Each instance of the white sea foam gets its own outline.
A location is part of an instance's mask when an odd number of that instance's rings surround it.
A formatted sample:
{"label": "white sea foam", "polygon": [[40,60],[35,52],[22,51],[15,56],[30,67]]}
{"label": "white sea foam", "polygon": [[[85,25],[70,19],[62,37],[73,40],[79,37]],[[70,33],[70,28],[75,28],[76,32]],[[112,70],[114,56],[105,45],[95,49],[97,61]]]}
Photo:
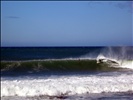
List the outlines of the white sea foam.
{"label": "white sea foam", "polygon": [[[4,78],[1,79],[1,97],[6,96],[16,96],[14,95],[20,96],[24,96],[47,95],[52,96],[67,95],[71,95],[87,93],[93,93],[112,92],[120,92],[133,91],[133,71],[129,71],[131,72],[111,72],[93,75],[84,75],[62,76],[52,76],[47,78],[45,77],[38,78],[34,77],[16,78],[12,79]],[[118,59],[121,58],[121,57],[116,57],[119,55],[115,55],[112,51],[112,49],[108,49],[111,51],[107,56],[106,52],[104,55],[99,55],[97,58],[97,60],[103,58],[105,62],[108,60],[114,61],[119,63],[119,67],[118,65],[117,67],[124,68],[133,69],[133,61],[127,61],[122,59]],[[92,59],[95,57],[90,58],[86,57],[82,57],[78,58],[69,58],[63,59],[61,60],[66,60],[66,59],[70,60],[87,59]],[[124,53],[122,52],[122,58],[125,55],[125,50]],[[117,66],[110,66],[112,67],[116,67]]]}
{"label": "white sea foam", "polygon": [[133,61],[124,61],[122,62],[120,67],[122,68],[126,68],[133,69]]}
{"label": "white sea foam", "polygon": [[3,78],[2,77],[1,84],[1,97],[6,96],[16,96],[14,95],[21,96],[27,96],[44,95],[55,96],[64,94],[65,95],[70,95],[86,93],[92,93],[111,92],[118,92],[133,91],[133,73],[131,72],[129,73],[111,72],[109,73],[105,73],[93,75],[83,75],[85,76],[80,75],[66,76],[52,76],[47,78],[43,77],[39,78],[28,77],[22,78],[18,78],[10,80]]}
{"label": "white sea foam", "polygon": [[105,55],[100,54],[100,56],[99,54],[96,60],[97,60],[97,63],[100,63],[100,60],[102,60],[102,63],[107,63],[111,66],[108,67],[114,67],[123,68],[127,68],[132,70],[133,68],[133,60],[126,60],[111,58],[103,56]]}

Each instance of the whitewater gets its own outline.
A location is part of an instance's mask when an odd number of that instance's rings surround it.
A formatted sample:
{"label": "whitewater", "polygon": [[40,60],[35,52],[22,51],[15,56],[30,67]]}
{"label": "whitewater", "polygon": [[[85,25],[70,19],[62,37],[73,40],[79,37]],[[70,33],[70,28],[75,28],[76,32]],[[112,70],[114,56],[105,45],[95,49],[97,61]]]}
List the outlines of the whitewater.
{"label": "whitewater", "polygon": [[[133,73],[132,69],[127,71],[113,72],[104,72],[92,74],[80,75],[82,74],[70,75],[64,75],[58,76],[60,75],[42,76],[28,76],[12,77],[14,78],[8,77],[2,77],[1,80],[1,97],[6,96],[35,96],[44,95],[53,96],[68,95],[72,95],[90,93],[94,93],[113,92],[120,92],[133,91]],[[128,62],[127,66],[125,62],[121,67],[125,68],[126,66],[128,69],[133,67],[132,64],[132,62],[130,62],[130,65]]]}
{"label": "whitewater", "polygon": [[[45,72],[42,74],[38,75],[34,73],[30,75],[27,74],[23,75],[18,75],[13,76],[13,75],[9,76],[9,75],[1,77],[1,99],[4,100],[34,100],[51,100],[51,98],[55,100],[59,100],[63,99],[68,100],[98,100],[96,99],[101,98],[104,100],[113,100],[111,99],[119,100],[117,99],[126,100],[131,100],[133,99],[132,94],[133,96],[133,60],[128,58],[130,56],[126,56],[125,52],[122,48],[123,51],[121,56],[119,55],[113,54],[115,53],[110,50],[113,50],[109,48],[108,53],[104,51],[99,54],[96,58],[89,55],[89,57],[83,56],[76,58],[57,59],[58,60],[57,61],[71,60],[75,60],[79,61],[82,60],[86,60],[90,61],[95,59],[95,63],[99,63],[104,65],[102,66],[109,65],[108,67],[114,67],[120,68],[119,70],[109,71],[110,70],[104,71],[92,71],[84,72],[86,71],[80,72],[68,72],[66,74],[64,70],[63,74],[59,74],[61,73],[55,74],[55,71],[51,74],[45,74]],[[55,61],[56,59],[52,59]],[[12,68],[11,70],[8,71],[12,71]],[[102,62],[99,61],[102,60]]]}

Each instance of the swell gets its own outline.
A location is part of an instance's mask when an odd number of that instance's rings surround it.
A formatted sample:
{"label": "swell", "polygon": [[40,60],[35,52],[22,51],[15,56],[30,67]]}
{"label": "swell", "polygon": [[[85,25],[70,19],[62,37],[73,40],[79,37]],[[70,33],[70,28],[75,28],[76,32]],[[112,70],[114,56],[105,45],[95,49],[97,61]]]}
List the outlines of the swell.
{"label": "swell", "polygon": [[43,60],[37,61],[38,60],[32,61],[2,61],[1,64],[1,72],[5,72],[9,71],[16,72],[41,72],[58,71],[69,71],[67,72],[74,71],[112,71],[119,70],[122,68],[109,67],[109,65],[105,63],[97,63],[95,59],[90,60],[86,59],[78,59],[74,60],[45,60],[41,61]]}

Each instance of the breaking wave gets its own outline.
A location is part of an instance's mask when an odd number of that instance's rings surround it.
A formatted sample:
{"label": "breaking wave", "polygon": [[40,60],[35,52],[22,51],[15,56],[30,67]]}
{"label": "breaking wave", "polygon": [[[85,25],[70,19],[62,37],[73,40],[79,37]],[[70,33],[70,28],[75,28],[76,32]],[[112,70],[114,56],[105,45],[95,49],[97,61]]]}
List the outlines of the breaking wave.
{"label": "breaking wave", "polygon": [[[38,96],[42,95],[53,96],[63,96],[79,94],[92,93],[116,92],[122,92],[133,91],[132,85],[133,83],[133,48],[124,48],[126,47],[121,48],[117,48],[113,47],[113,48],[108,47],[110,48],[105,48],[98,54],[94,53],[96,52],[90,54],[84,55],[78,58],[58,59],[39,60],[19,61],[1,61],[1,71],[2,75],[1,82],[1,97],[6,96]],[[83,75],[79,74],[67,75],[53,75],[36,76],[38,75],[32,76],[28,75],[26,76],[12,77],[12,73],[18,73],[17,75],[21,74],[21,72],[28,73],[39,72],[43,72],[44,75],[46,71],[47,72],[57,72],[69,72],[74,71],[79,72],[92,71],[97,72],[99,73],[87,74],[89,73]],[[10,73],[8,77],[4,77],[5,73],[7,76],[7,73]]]}
{"label": "breaking wave", "polygon": [[124,68],[128,68],[133,69],[132,66],[133,61],[126,61],[121,64],[123,65],[118,65],[116,66],[112,63],[97,63],[97,61],[95,60],[79,59],[77,60],[56,60],[40,61],[24,61],[20,62],[20,61],[9,62],[5,61],[7,62],[1,62],[1,71],[2,73],[7,72],[14,72],[19,73],[24,72],[28,73],[35,72],[40,72],[61,71],[67,72],[76,71],[113,71],[120,70]]}
{"label": "breaking wave", "polygon": [[105,59],[105,63],[109,61],[109,60],[112,61],[116,62],[119,66],[117,66],[111,65],[113,63],[110,63],[111,68],[112,67],[117,67],[124,68],[133,69],[133,47],[106,47],[108,48],[104,48],[99,55],[98,54],[97,60],[100,59]]}
{"label": "breaking wave", "polygon": [[[133,68],[133,48],[131,47],[107,47],[109,48],[105,48],[98,54],[96,53],[97,51],[92,52],[89,54],[84,55],[79,57],[80,58],[75,58],[57,59],[36,60],[18,61],[1,61],[1,72],[3,73],[8,71],[9,72],[15,72],[19,73],[24,72],[28,73],[37,72],[42,72],[59,71],[69,72],[74,71],[114,71],[119,70],[128,69],[132,70]],[[97,62],[102,61],[99,63]]]}
{"label": "breaking wave", "polygon": [[101,73],[93,75],[85,75],[59,76],[40,77],[40,78],[33,77],[15,78],[9,80],[7,79],[2,78],[1,85],[1,97],[6,96],[37,96],[41,95],[54,96],[65,96],[78,94],[93,93],[113,92],[122,92],[133,91],[132,85],[133,83],[133,73],[131,72],[125,72],[121,73],[117,72],[113,72],[107,73],[107,72],[105,73]]}

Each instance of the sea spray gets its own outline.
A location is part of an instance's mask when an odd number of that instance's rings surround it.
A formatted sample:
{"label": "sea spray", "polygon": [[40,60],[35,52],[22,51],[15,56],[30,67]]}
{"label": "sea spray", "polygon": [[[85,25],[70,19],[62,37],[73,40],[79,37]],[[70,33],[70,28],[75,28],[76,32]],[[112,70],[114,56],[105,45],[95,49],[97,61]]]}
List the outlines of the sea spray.
{"label": "sea spray", "polygon": [[[108,48],[104,48],[101,53],[97,56],[97,63],[100,63],[100,60],[102,60],[102,63],[107,63],[111,66],[109,67],[115,67],[126,68],[133,69],[133,48],[131,47],[106,47]],[[114,62],[118,64],[117,66],[112,63]]]}
{"label": "sea spray", "polygon": [[132,59],[133,57],[133,47],[106,47],[108,48],[104,48],[101,52],[100,54],[103,54],[105,57],[117,59],[119,60],[120,59]]}
{"label": "sea spray", "polygon": [[80,56],[79,58],[82,59],[96,59],[99,54],[103,49],[99,49],[101,50],[94,50],[86,54]]}

